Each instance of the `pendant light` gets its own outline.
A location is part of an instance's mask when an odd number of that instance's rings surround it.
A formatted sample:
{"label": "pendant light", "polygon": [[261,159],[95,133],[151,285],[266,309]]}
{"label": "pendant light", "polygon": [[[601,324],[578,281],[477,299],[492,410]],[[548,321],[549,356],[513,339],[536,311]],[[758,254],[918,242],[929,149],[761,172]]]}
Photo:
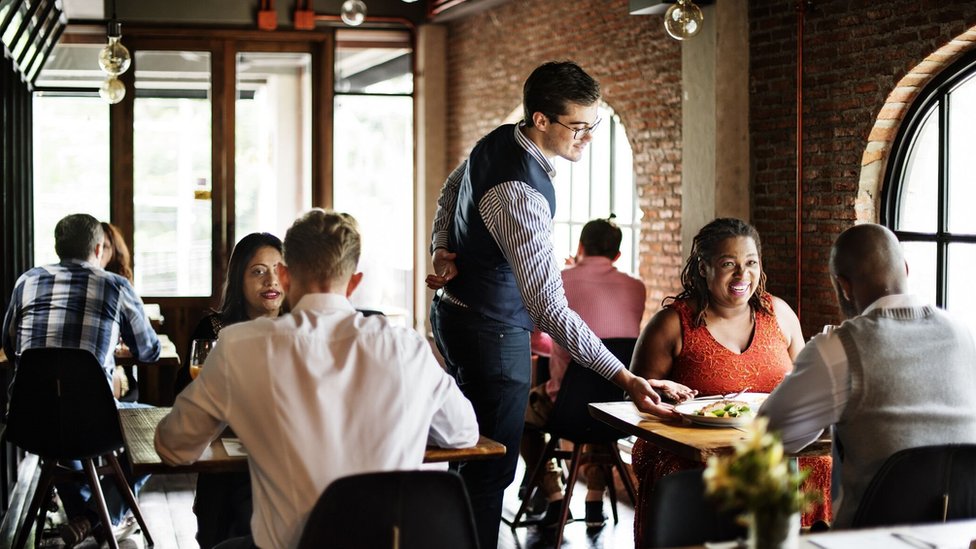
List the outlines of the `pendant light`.
{"label": "pendant light", "polygon": [[696,35],[701,29],[703,21],[703,14],[701,9],[691,0],[677,0],[677,2],[668,9],[665,14],[664,21],[665,28],[668,34],[673,38],[680,41],[690,38]]}

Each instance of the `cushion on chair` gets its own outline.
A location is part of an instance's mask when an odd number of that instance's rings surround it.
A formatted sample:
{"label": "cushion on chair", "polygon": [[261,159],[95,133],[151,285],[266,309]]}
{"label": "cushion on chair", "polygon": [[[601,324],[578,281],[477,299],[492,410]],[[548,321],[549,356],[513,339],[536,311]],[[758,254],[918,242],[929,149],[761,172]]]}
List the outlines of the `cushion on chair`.
{"label": "cushion on chair", "polygon": [[940,522],[953,519],[976,518],[976,445],[961,444],[918,447],[899,451],[888,458],[873,478],[860,502],[851,525],[856,528],[913,523]]}

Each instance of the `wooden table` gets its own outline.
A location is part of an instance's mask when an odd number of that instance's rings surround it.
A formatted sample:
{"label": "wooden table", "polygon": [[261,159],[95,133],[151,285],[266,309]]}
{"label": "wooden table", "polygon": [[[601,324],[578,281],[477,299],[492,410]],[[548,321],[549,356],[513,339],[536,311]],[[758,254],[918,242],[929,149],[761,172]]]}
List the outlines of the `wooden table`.
{"label": "wooden table", "polygon": [[[240,472],[248,470],[246,456],[229,456],[219,438],[212,443],[197,462],[190,465],[171,466],[163,463],[154,448],[154,434],[159,421],[170,411],[168,407],[153,408],[120,409],[119,413],[126,449],[133,471],[138,474],[165,473]],[[424,463],[477,460],[495,458],[505,455],[506,450],[505,446],[493,440],[482,436],[476,446],[472,447],[453,449],[428,447],[424,459]]]}
{"label": "wooden table", "polygon": [[139,397],[137,401],[158,406],[171,406],[175,399],[173,387],[177,372],[180,367],[180,360],[175,345],[166,334],[160,334],[161,352],[159,360],[151,363],[138,362],[128,351],[118,352],[114,355],[116,364],[130,369],[135,366],[138,381]]}
{"label": "wooden table", "polygon": [[[618,402],[590,403],[589,409],[592,416],[624,432],[647,440],[662,448],[686,459],[704,463],[709,456],[727,454],[731,454],[735,443],[746,438],[748,434],[736,428],[698,426],[678,420],[666,420],[638,411],[631,401]],[[831,451],[830,439],[820,439],[797,454],[797,456],[815,456],[830,455]]]}

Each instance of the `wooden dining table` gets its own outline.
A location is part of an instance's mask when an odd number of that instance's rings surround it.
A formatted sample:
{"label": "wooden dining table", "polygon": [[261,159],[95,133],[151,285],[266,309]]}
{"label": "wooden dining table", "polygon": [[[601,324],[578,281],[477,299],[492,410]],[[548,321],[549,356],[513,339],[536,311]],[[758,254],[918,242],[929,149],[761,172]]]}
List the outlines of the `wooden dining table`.
{"label": "wooden dining table", "polygon": [[[708,457],[733,453],[735,444],[747,438],[748,433],[739,428],[706,426],[695,425],[682,419],[663,419],[653,415],[640,412],[631,401],[591,403],[589,409],[592,416],[612,426],[625,433],[645,439],[660,447],[686,459],[703,463],[707,461]],[[831,443],[829,438],[821,438],[794,455],[797,456],[822,456],[831,454]]]}
{"label": "wooden dining table", "polygon": [[[154,433],[159,422],[171,410],[167,407],[154,408],[127,408],[118,410],[127,454],[135,474],[176,473],[227,472],[243,472],[248,470],[247,458],[243,455],[229,455],[226,449],[225,441],[234,437],[233,433],[227,431],[213,441],[200,458],[194,464],[173,466],[165,464],[155,450],[154,443]],[[425,463],[480,460],[498,458],[505,454],[506,448],[503,444],[482,436],[475,446],[462,448],[443,448],[428,446],[424,458]]]}

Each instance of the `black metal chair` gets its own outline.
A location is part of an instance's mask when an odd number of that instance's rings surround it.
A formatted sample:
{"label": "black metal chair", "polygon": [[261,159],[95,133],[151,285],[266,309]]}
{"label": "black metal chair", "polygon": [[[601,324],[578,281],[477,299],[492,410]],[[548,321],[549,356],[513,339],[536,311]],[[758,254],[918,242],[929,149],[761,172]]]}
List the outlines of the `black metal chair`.
{"label": "black metal chair", "polygon": [[[549,434],[550,438],[540,460],[536,463],[526,485],[526,494],[530,494],[541,481],[545,464],[551,459],[571,460],[555,543],[559,548],[563,535],[563,529],[568,519],[570,502],[583,458],[583,444],[589,445],[596,450],[603,450],[591,454],[590,464],[602,466],[607,477],[614,523],[618,523],[617,498],[611,473],[614,468],[618,470],[631,501],[635,501],[635,486],[620,457],[616,442],[627,435],[590,416],[588,404],[594,402],[622,401],[625,393],[613,383],[587,368],[571,362],[568,366],[560,387],[551,415],[543,431]],[[603,340],[604,345],[625,364],[629,364],[636,342],[636,338],[609,338]],[[510,524],[512,528],[536,524],[538,521],[521,521],[531,499],[526,496]],[[572,451],[560,450],[560,439],[573,443]]]}
{"label": "black metal chair", "polygon": [[705,489],[701,469],[681,471],[665,476],[655,484],[651,497],[649,508],[645,516],[634,518],[643,521],[646,526],[642,546],[658,548],[663,547],[696,546],[709,542],[732,540],[745,537],[746,529],[735,521],[737,513],[718,509],[715,503],[708,500],[704,494]]}
{"label": "black metal chair", "polygon": [[[99,474],[111,474],[142,529],[147,546],[152,546],[153,542],[138,505],[119,464],[115,452],[124,445],[117,409],[103,369],[94,356],[85,349],[38,348],[25,351],[19,360],[12,387],[6,433],[7,440],[24,450],[39,455],[41,462],[40,479],[13,548],[21,549],[26,541],[34,520],[37,525],[35,541],[40,539],[46,511],[40,504],[48,498],[55,479],[87,480],[98,506],[98,511],[110,547],[117,549],[118,545],[111,533],[111,524],[98,478]],[[84,471],[76,471],[58,465],[58,460],[81,460]],[[94,459],[101,457],[108,465],[96,467]]]}
{"label": "black metal chair", "polygon": [[453,472],[418,470],[368,473],[353,475],[337,479],[325,489],[310,514],[297,549],[318,549],[325,547],[336,549],[425,549],[435,547],[458,549],[478,549],[478,543],[470,501],[461,478]]}
{"label": "black metal chair", "polygon": [[900,451],[888,458],[872,479],[859,504],[852,522],[852,527],[860,528],[913,523],[942,522],[957,519],[976,518],[976,444],[950,444],[912,448]]}

